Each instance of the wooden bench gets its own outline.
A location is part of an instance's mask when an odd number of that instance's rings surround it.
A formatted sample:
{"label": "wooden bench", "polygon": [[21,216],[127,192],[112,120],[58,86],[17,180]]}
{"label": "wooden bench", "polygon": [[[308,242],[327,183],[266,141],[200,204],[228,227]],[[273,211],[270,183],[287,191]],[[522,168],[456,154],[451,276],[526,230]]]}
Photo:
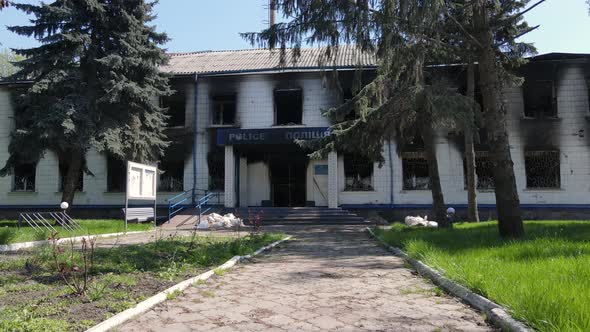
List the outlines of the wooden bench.
{"label": "wooden bench", "polygon": [[[132,221],[143,222],[156,219],[155,218],[155,214],[154,209],[153,207],[146,207],[142,208],[129,208],[128,210],[127,217],[127,221]],[[125,217],[125,208],[123,208],[122,211]]]}

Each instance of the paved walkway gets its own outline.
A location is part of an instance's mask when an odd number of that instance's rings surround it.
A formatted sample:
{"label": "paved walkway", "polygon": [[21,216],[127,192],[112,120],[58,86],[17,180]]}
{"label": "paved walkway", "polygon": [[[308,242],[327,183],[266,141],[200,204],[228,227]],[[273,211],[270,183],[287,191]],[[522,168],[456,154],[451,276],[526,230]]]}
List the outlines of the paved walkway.
{"label": "paved walkway", "polygon": [[438,293],[433,286],[407,269],[402,260],[389,254],[366,235],[360,227],[318,228],[289,229],[296,239],[249,263],[240,266],[203,284],[192,287],[176,299],[167,301],[140,317],[116,329],[118,331],[212,331],[467,331],[490,331],[481,315],[455,299]]}

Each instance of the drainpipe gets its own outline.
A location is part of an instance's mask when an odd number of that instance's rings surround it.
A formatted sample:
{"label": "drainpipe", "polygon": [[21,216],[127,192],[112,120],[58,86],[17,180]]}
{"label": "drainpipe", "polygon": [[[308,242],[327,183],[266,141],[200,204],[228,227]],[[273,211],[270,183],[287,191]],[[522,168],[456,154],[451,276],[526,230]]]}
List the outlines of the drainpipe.
{"label": "drainpipe", "polygon": [[198,111],[198,74],[195,74],[194,95],[194,101],[193,124],[193,176],[192,199],[192,205],[195,206],[196,204],[197,174],[197,154],[198,132],[198,117],[197,119]]}
{"label": "drainpipe", "polygon": [[388,144],[388,150],[390,177],[390,204],[392,208],[394,204],[394,176],[393,161],[392,146],[391,139],[389,139]]}

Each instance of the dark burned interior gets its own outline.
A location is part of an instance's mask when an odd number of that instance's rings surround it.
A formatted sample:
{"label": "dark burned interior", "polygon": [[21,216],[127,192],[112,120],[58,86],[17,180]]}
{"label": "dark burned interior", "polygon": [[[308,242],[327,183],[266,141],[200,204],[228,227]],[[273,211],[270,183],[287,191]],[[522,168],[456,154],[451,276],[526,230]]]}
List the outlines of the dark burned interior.
{"label": "dark burned interior", "polygon": [[14,180],[12,190],[15,191],[28,191],[32,192],[36,190],[35,186],[36,172],[36,164],[32,163],[23,163],[14,167]]}
{"label": "dark burned interior", "polygon": [[110,154],[107,154],[107,192],[124,192],[126,183],[126,166],[125,161],[114,156]]}
{"label": "dark burned interior", "polygon": [[172,79],[170,82],[173,93],[171,96],[162,97],[160,101],[161,107],[166,108],[169,118],[167,122],[168,127],[178,127],[185,126],[186,102],[186,89],[187,79]]}
{"label": "dark burned interior", "polygon": [[374,165],[371,160],[361,155],[355,154],[345,154],[343,158],[344,163],[345,183],[344,191],[370,191],[374,190],[373,185],[373,179]]}
{"label": "dark burned interior", "polygon": [[212,96],[212,125],[236,125],[236,94],[220,94]]}
{"label": "dark burned interior", "polygon": [[274,93],[275,113],[275,125],[298,125],[302,124],[303,116],[303,96],[301,88],[281,88],[279,89],[275,89]]}
{"label": "dark burned interior", "polygon": [[[59,166],[58,164],[59,172],[59,186],[58,190],[61,192],[64,190],[67,173],[69,166],[70,161],[68,153],[62,153],[58,154],[59,161],[58,159]],[[78,191],[83,191],[83,178],[84,172],[82,168],[79,173],[78,185],[76,189]]]}
{"label": "dark burned interior", "polygon": [[557,150],[536,151],[525,151],[526,186],[530,189],[561,188],[560,167],[560,152]]}
{"label": "dark burned interior", "polygon": [[186,160],[189,156],[187,148],[193,145],[185,141],[187,139],[183,137],[176,137],[171,145],[165,150],[164,155],[161,159],[158,166],[160,174],[159,175],[158,190],[164,192],[180,192],[184,191],[184,167]]}
{"label": "dark burned interior", "polygon": [[523,69],[522,75],[526,78],[523,86],[524,108],[524,117],[529,118],[557,118],[558,114],[556,92],[556,78],[557,66],[553,64],[537,63],[533,63]]}

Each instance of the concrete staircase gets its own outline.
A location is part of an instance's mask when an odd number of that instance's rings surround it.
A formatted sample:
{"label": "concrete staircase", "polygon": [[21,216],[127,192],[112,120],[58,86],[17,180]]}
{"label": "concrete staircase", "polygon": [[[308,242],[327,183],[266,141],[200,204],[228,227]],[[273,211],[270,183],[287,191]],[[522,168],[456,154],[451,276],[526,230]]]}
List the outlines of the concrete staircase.
{"label": "concrete staircase", "polygon": [[232,213],[243,219],[245,224],[250,224],[250,218],[254,218],[259,214],[263,225],[269,225],[273,224],[280,225],[340,225],[363,224],[367,223],[364,218],[360,217],[349,211],[341,209],[333,209],[314,207],[298,207],[294,208],[270,207],[253,207],[247,208],[224,209],[223,213]]}

